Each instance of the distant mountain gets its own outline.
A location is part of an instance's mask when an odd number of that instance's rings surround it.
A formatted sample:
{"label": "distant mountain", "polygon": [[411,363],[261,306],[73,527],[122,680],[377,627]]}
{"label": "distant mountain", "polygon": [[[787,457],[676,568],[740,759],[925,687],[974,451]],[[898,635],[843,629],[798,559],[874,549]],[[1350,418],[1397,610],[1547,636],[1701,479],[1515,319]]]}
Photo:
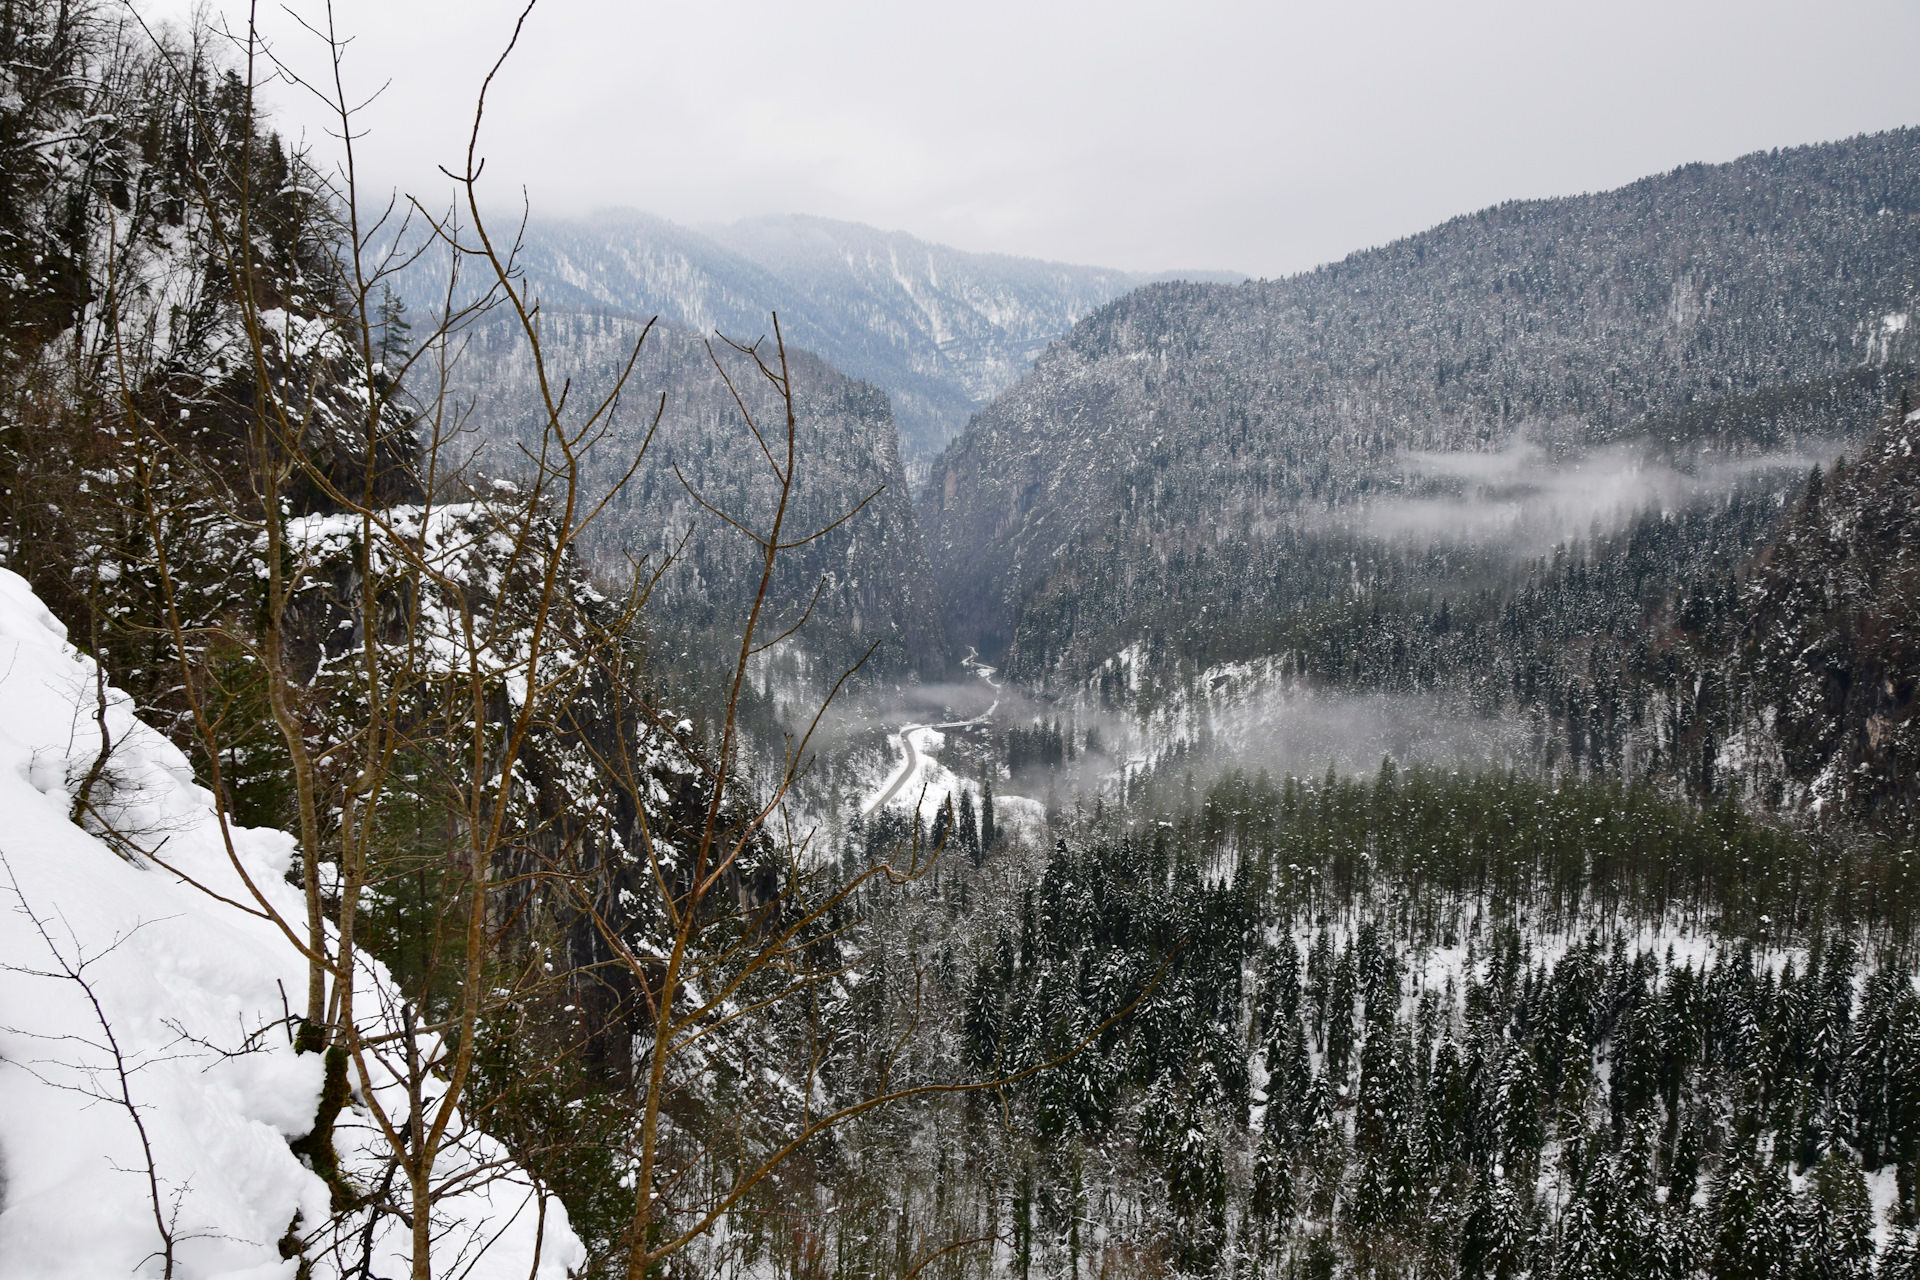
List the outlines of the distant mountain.
{"label": "distant mountain", "polygon": [[[1481,538],[1468,522],[1489,503],[1535,508],[1564,526],[1540,550],[1655,502],[1653,463],[1738,484],[1766,453],[1825,447],[1812,437],[1859,438],[1904,379],[1920,312],[1920,129],[1676,169],[1609,193],[1503,204],[1294,278],[1230,285],[1168,284],[1145,287],[1100,308],[1044,353],[1032,373],[986,408],[936,465],[920,509],[955,648],[1003,655],[1009,675],[1079,680],[1126,647],[1201,662],[1277,651],[1307,611],[1399,590],[1490,590],[1486,575],[1464,578],[1462,557],[1408,555],[1419,573],[1371,579],[1368,548],[1392,537],[1420,548]],[[1742,518],[1742,538],[1765,537],[1767,525]]]}
{"label": "distant mountain", "polygon": [[[858,224],[804,216],[765,217],[695,230],[639,211],[615,210],[576,220],[537,219],[529,223],[521,261],[527,276],[548,303],[646,318],[656,314],[696,332],[751,336],[767,331],[769,313],[779,312],[790,341],[888,393],[900,429],[902,459],[913,478],[992,396],[1018,380],[1045,346],[1096,307],[1144,282],[1161,277],[958,250]],[[404,292],[420,306],[442,288],[437,259],[410,272]],[[1239,279],[1230,273],[1198,272],[1184,278]]]}

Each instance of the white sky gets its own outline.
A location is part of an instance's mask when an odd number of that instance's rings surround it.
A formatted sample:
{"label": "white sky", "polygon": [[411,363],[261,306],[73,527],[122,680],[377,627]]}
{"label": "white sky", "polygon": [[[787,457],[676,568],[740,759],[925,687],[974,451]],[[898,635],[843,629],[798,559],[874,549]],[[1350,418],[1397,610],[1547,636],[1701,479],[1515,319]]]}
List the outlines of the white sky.
{"label": "white sky", "polygon": [[[1604,189],[1679,164],[1920,122],[1920,4],[1912,0],[1640,0],[1323,3],[1168,3],[975,0],[937,5],[852,0],[540,1],[494,101],[482,146],[495,198],[514,202],[523,183],[536,210],[560,215],[625,204],[691,223],[793,211],[870,223],[965,248],[1145,270],[1188,267],[1283,275],[1504,199]],[[362,170],[380,185],[427,193],[462,152],[474,94],[520,9],[502,0],[335,0],[338,29],[354,36],[346,73],[359,92],[392,83],[363,119]],[[317,69],[319,48],[278,9],[262,3],[260,23],[289,58]],[[268,95],[294,132],[316,140],[317,113],[282,86]],[[297,11],[324,24],[325,4],[292,0]],[[156,12],[184,11],[186,0],[145,0]],[[244,22],[244,4],[212,2]]]}

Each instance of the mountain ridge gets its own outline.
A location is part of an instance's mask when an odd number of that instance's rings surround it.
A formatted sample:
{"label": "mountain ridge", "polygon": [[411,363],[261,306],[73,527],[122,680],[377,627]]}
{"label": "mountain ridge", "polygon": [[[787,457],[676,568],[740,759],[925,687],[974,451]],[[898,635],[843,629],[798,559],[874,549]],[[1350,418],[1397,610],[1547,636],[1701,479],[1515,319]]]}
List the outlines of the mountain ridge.
{"label": "mountain ridge", "polygon": [[1099,617],[1121,647],[1133,601],[1161,595],[1170,552],[1260,542],[1262,530],[1308,509],[1336,510],[1403,490],[1392,461],[1406,451],[1490,453],[1522,437],[1557,455],[1592,446],[1701,400],[1747,394],[1905,357],[1920,274],[1920,132],[1909,129],[1674,169],[1598,195],[1506,202],[1293,277],[1234,285],[1150,285],[1104,305],[1044,352],[1029,375],[996,399],[942,455],[919,501],[930,554],[947,593],[951,642],[993,655],[1013,646],[1016,667],[1037,675],[1063,640],[1029,625],[1029,657],[1019,658],[1023,610],[1049,582],[1106,582],[1078,593],[1068,611]]}
{"label": "mountain ridge", "polygon": [[[645,320],[657,314],[697,332],[748,336],[765,331],[768,315],[778,312],[790,341],[888,393],[901,429],[903,462],[912,481],[923,477],[926,462],[997,392],[1012,384],[1046,345],[1097,305],[1165,273],[1137,273],[956,249],[899,232],[807,215],[772,215],[692,228],[639,210],[615,207],[578,218],[530,218],[522,239],[518,264],[537,294],[551,304],[614,312]],[[424,259],[405,273],[400,289],[416,301],[440,297],[446,284],[440,262]]]}

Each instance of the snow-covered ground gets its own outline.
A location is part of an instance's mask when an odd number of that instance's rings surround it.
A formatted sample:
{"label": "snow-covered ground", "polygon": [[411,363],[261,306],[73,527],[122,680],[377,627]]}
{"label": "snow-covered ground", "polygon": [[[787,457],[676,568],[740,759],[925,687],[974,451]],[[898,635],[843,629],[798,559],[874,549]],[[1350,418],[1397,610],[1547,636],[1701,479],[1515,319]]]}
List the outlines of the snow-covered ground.
{"label": "snow-covered ground", "polygon": [[[963,793],[978,790],[939,762],[938,757],[947,740],[941,730],[968,728],[990,723],[999,704],[997,698],[983,714],[969,719],[933,724],[912,723],[887,737],[889,745],[901,758],[885,781],[868,790],[860,806],[863,815],[893,804],[910,810],[916,805],[923,819],[930,823],[950,797],[957,805]],[[997,688],[992,679],[994,669],[977,663],[970,654],[967,661],[988,685]]]}
{"label": "snow-covered ground", "polygon": [[[900,762],[885,780],[867,790],[860,809],[865,814],[886,806],[911,814],[917,806],[922,820],[930,826],[950,796],[957,806],[963,793],[971,794],[977,806],[980,801],[978,783],[955,773],[940,762],[939,755],[947,736],[931,726],[908,726],[887,740],[901,755]],[[1013,837],[1038,842],[1046,827],[1045,805],[1037,799],[996,791],[995,810],[1000,827]]]}
{"label": "snow-covered ground", "polygon": [[[0,1076],[0,1280],[164,1275],[170,1236],[175,1277],[294,1278],[299,1262],[280,1247],[296,1220],[318,1275],[339,1274],[345,1236],[329,1229],[328,1189],[287,1147],[310,1127],[321,1083],[320,1058],[292,1051],[289,1007],[305,994],[305,963],[289,939],[254,906],[253,889],[288,920],[305,919],[299,891],[285,881],[295,842],[280,830],[222,830],[210,793],[194,783],[185,757],[161,735],[139,721],[127,697],[109,689],[105,719],[112,750],[91,795],[114,833],[74,821],[74,797],[100,753],[94,664],[65,643],[64,630],[15,574],[0,569]],[[560,1278],[585,1255],[561,1208],[509,1165],[436,1206],[436,1275]],[[379,1177],[381,1140],[356,1104],[335,1131],[344,1169],[364,1183]],[[411,1236],[396,1216],[373,1223],[371,1275],[404,1275]],[[486,1135],[469,1132],[435,1172],[445,1178],[505,1157]],[[370,964],[356,986],[358,1004],[374,1019],[396,1007],[387,973]],[[398,1083],[376,1073],[376,1087],[392,1113],[404,1114]]]}
{"label": "snow-covered ground", "polygon": [[938,755],[946,740],[945,735],[931,726],[913,725],[888,736],[888,744],[902,756],[894,771],[862,801],[861,812],[868,813],[884,806],[895,806],[909,813],[917,806],[924,820],[930,823],[950,795],[957,801],[963,789],[972,789],[952,771],[939,762]]}

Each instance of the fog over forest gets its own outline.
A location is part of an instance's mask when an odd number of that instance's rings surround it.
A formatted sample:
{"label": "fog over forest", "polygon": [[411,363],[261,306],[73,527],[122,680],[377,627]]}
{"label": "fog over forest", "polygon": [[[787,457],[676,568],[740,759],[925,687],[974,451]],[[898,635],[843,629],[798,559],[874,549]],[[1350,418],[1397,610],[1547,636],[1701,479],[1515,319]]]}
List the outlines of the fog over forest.
{"label": "fog over forest", "polygon": [[1356,20],[1328,9],[926,11],[399,7],[173,13],[120,0],[6,0],[0,33],[0,1280],[918,1280],[1910,1280],[1920,1273],[1920,164],[1905,10],[1403,11]]}

